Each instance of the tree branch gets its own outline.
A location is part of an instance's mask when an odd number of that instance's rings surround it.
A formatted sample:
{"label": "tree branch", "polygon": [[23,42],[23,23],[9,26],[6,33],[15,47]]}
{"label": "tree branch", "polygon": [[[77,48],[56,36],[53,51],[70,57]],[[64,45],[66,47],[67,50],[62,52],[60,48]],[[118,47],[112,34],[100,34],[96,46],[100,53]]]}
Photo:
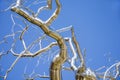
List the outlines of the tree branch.
{"label": "tree branch", "polygon": [[52,9],[52,0],[47,0],[47,5],[42,7],[38,8],[37,13],[36,12],[35,17],[37,17],[40,13],[41,11],[47,9],[45,10],[50,9]]}
{"label": "tree branch", "polygon": [[108,72],[110,69],[117,65],[118,66],[120,66],[120,62],[119,62],[117,63],[116,63],[112,65],[105,71],[104,75],[103,80],[105,80]]}
{"label": "tree branch", "polygon": [[4,77],[4,80],[6,80],[9,72],[10,72],[18,61],[24,53],[21,53],[12,64],[8,70],[7,71]]}
{"label": "tree branch", "polygon": [[[24,11],[25,10],[20,9],[15,6],[11,8],[11,10],[17,13],[21,16],[23,17],[30,22],[36,25],[43,30],[45,34],[56,40],[60,49],[60,54],[56,57],[55,58],[51,64],[50,71],[50,76],[51,80],[61,80],[61,75],[60,77],[61,74],[60,73],[62,64],[66,61],[67,57],[67,52],[66,45],[63,38],[58,34],[49,29],[48,27],[51,23],[57,16],[56,15],[52,15],[52,17],[50,17],[46,23],[45,25],[44,22],[37,18],[32,17],[34,16],[28,15],[30,14]],[[59,0],[56,0],[56,3],[58,7],[57,8],[56,12],[54,13],[58,14],[60,10],[61,6],[60,5]]]}

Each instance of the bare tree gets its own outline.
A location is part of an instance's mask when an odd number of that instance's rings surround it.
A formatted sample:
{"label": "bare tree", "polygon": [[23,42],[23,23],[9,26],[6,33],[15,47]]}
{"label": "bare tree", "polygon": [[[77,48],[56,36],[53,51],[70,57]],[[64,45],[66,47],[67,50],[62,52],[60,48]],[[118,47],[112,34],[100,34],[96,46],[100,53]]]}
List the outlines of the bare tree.
{"label": "bare tree", "polygon": [[[52,0],[47,0],[47,5],[42,7],[37,8],[37,12],[33,11],[29,8],[33,4],[38,3],[39,0],[36,0],[26,7],[25,2],[26,4],[28,2],[24,0],[16,0],[16,2],[9,7],[9,9],[19,15],[19,16],[15,16],[22,21],[24,24],[26,26],[19,31],[15,31],[13,26],[17,25],[20,27],[24,26],[22,25],[20,25],[15,22],[14,17],[12,14],[11,17],[13,23],[12,30],[12,34],[8,35],[5,36],[3,41],[0,42],[0,44],[1,44],[5,43],[7,38],[12,36],[13,40],[12,44],[9,50],[5,53],[1,52],[0,54],[0,58],[1,57],[10,53],[14,56],[16,56],[16,58],[14,62],[11,65],[8,70],[7,70],[5,75],[0,75],[4,80],[7,80],[7,77],[9,74],[13,69],[15,65],[18,61],[20,59],[23,57],[36,57],[39,55],[43,54],[53,47],[56,46],[60,47],[59,48],[59,53],[55,56],[50,65],[50,72],[49,76],[45,75],[42,75],[38,74],[26,79],[27,80],[34,80],[37,78],[48,78],[51,80],[62,80],[62,76],[61,72],[64,68],[64,70],[69,70],[75,72],[76,72],[75,77],[76,80],[96,80],[101,78],[105,80],[115,80],[119,75],[119,70],[120,62],[116,63],[111,66],[103,73],[98,73],[94,71],[93,71],[86,66],[84,58],[78,42],[77,41],[74,32],[73,26],[69,26],[61,29],[55,30],[55,31],[50,28],[51,23],[57,18],[60,12],[61,8],[61,4],[59,0],[55,0],[56,5],[56,9],[53,13],[46,21],[42,21],[39,17],[40,12],[43,10],[51,10],[52,8]],[[27,32],[31,24],[33,24],[35,25],[43,31],[43,32],[42,36],[41,36],[35,40],[28,46],[27,46],[25,41],[24,38],[25,33]],[[47,46],[43,48],[41,43],[43,39],[44,39],[48,36],[54,40],[54,42],[52,42]],[[20,40],[22,44],[24,50],[19,53],[15,52],[16,41],[19,40]],[[60,33],[67,31],[71,31],[71,37],[63,37]],[[30,49],[34,47],[33,46],[39,43],[39,48],[37,51],[33,52]],[[68,47],[66,43],[68,43],[72,53],[73,53],[73,56],[69,58]],[[112,76],[110,70],[110,69],[114,67],[116,67],[116,70],[114,70],[115,76]],[[80,65],[78,66],[75,65],[75,63],[78,58],[80,59]],[[65,62],[68,62],[70,65],[70,67],[63,66]],[[19,36],[17,38],[15,37],[18,33]]]}

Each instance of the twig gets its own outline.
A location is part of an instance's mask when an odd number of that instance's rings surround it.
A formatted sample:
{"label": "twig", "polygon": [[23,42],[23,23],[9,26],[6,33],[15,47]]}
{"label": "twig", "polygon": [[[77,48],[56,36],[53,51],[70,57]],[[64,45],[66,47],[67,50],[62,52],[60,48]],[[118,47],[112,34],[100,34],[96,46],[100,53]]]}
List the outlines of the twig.
{"label": "twig", "polygon": [[71,60],[71,68],[72,66],[73,70],[77,70],[77,67],[75,65],[75,60],[77,59],[77,55],[75,50],[73,46],[71,38],[70,37],[68,41],[73,54],[73,56]]}
{"label": "twig", "polygon": [[71,30],[72,34],[72,39],[74,43],[78,53],[81,63],[80,67],[85,67],[85,62],[82,54],[81,51],[79,44],[76,39],[75,36],[73,27]]}
{"label": "twig", "polygon": [[24,53],[21,53],[12,64],[10,67],[7,71],[4,77],[4,80],[6,80],[9,72],[13,69],[15,65]]}
{"label": "twig", "polygon": [[106,79],[107,74],[110,69],[117,65],[120,65],[120,62],[116,63],[112,65],[105,71],[103,79],[104,80]]}
{"label": "twig", "polygon": [[[47,51],[47,50],[56,45],[58,45],[57,42],[53,42],[46,47],[39,50],[33,54],[29,52],[25,54],[24,54],[20,57],[34,57],[38,55],[40,55],[40,53]],[[15,56],[19,56],[19,54],[17,53],[12,54]],[[12,52],[13,52],[13,51],[12,50]]]}

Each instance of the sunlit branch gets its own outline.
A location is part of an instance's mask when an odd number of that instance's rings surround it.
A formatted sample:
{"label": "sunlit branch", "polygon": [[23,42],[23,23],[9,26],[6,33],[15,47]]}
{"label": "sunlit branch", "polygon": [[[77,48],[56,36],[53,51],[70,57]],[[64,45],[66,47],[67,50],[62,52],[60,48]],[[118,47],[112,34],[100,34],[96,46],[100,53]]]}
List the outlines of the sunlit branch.
{"label": "sunlit branch", "polygon": [[117,78],[120,74],[120,64],[117,64],[116,67],[116,74],[114,78]]}
{"label": "sunlit branch", "polygon": [[52,0],[47,0],[47,5],[42,7],[38,8],[37,13],[35,15],[36,18],[42,10],[52,9]]}
{"label": "sunlit branch", "polygon": [[[58,42],[54,42],[50,43],[47,47],[41,49],[34,53],[29,52],[22,55],[21,57],[34,57],[41,54],[41,53],[46,51],[50,49],[52,47],[59,44],[56,43]],[[14,55],[15,56],[19,56],[19,54],[14,52],[13,56]],[[12,52],[13,54],[13,51]]]}
{"label": "sunlit branch", "polygon": [[41,36],[30,44],[27,48],[27,50],[30,50],[33,46],[39,42],[47,36],[48,35],[44,34]]}
{"label": "sunlit branch", "polygon": [[[13,23],[11,30],[11,31],[14,35],[14,30],[15,22],[13,16],[14,15],[11,15],[11,19]],[[16,39],[14,37],[13,35],[13,39]]]}
{"label": "sunlit branch", "polygon": [[[85,63],[86,58],[86,48],[83,49],[83,58]],[[86,64],[84,63],[84,64]]]}
{"label": "sunlit branch", "polygon": [[38,60],[37,61],[37,65],[36,63],[35,67],[36,69],[39,65],[40,61],[40,55]]}
{"label": "sunlit branch", "polygon": [[[55,0],[56,2],[57,7],[55,11],[49,19],[45,22],[46,26],[50,26],[53,21],[57,18],[59,14],[61,9],[61,5],[59,1],[60,0]],[[47,0],[49,1],[48,4],[49,5],[53,4],[52,3],[52,0]]]}
{"label": "sunlit branch", "polygon": [[[8,37],[10,37],[13,36],[11,37],[15,36],[16,33],[21,33],[20,38],[20,40],[24,38],[22,38],[24,34],[24,33],[28,28],[29,27],[25,27],[23,31],[19,31],[14,33],[10,35],[6,35],[5,38],[6,39]],[[27,50],[29,50],[32,46],[38,42],[41,42],[39,41],[46,37],[46,34],[44,34],[44,35],[36,40],[27,47]],[[63,28],[61,29],[55,31],[57,32],[62,32],[67,31],[69,27],[65,27],[67,28]],[[13,48],[15,46],[16,39],[15,41],[14,39],[15,42],[13,42],[12,47]],[[15,55],[16,55],[14,51],[13,50],[13,49],[10,51]],[[25,44],[23,40],[24,47],[25,49]],[[28,54],[27,55],[28,57]]]}
{"label": "sunlit branch", "polygon": [[33,2],[34,6],[35,5],[47,2],[47,1],[42,0],[44,1],[35,0],[37,1]]}
{"label": "sunlit branch", "polygon": [[45,3],[47,1],[43,1],[35,0],[35,1],[28,5],[27,8],[28,8],[33,5],[42,4],[40,3]]}
{"label": "sunlit branch", "polygon": [[3,51],[1,52],[0,53],[0,60],[1,58],[1,57],[7,54],[8,53],[4,53]]}
{"label": "sunlit branch", "polygon": [[74,43],[78,53],[81,63],[80,67],[85,67],[85,62],[82,54],[81,51],[79,44],[76,39],[75,36],[73,26],[71,30],[72,34],[72,39]]}
{"label": "sunlit branch", "polygon": [[39,49],[42,49],[42,41],[40,39],[39,44]]}
{"label": "sunlit branch", "polygon": [[[96,77],[96,75],[91,69],[87,68],[85,70],[85,67],[79,67],[79,68],[76,74],[76,80],[97,80]],[[83,70],[83,68],[84,68],[84,69]]]}
{"label": "sunlit branch", "polygon": [[[27,48],[28,51],[30,48],[32,48],[32,46],[36,44],[46,37],[48,35],[44,34],[43,35],[31,43]],[[56,30],[57,34],[58,33],[64,32],[70,30],[72,26],[68,26],[70,27],[66,27],[61,29]]]}
{"label": "sunlit branch", "polygon": [[13,69],[15,65],[24,53],[21,53],[12,64],[10,67],[7,71],[4,77],[4,80],[6,80],[9,72]]}
{"label": "sunlit branch", "polygon": [[81,66],[85,66],[85,62],[83,57],[81,51],[79,44],[76,39],[74,32],[73,26],[72,25],[68,27],[66,27],[55,31],[59,32],[63,32],[66,31],[71,30],[72,36],[72,40],[74,43],[77,50],[77,52],[79,56],[81,62]]}
{"label": "sunlit branch", "polygon": [[[32,77],[30,77],[34,74],[35,74],[35,68],[37,68],[39,65],[39,58],[37,61],[37,65],[36,63],[35,67],[30,75],[29,74],[30,78],[25,79],[28,80],[33,80],[37,78],[50,78],[50,80],[61,80],[61,69],[73,71],[77,71],[76,74],[76,80],[92,80],[96,80],[96,74],[91,70],[87,68],[86,69],[85,60],[86,53],[84,50],[84,54],[83,56],[80,48],[79,43],[78,43],[74,33],[74,30],[72,26],[67,27],[54,31],[51,29],[49,27],[53,21],[57,18],[59,14],[61,9],[61,5],[59,1],[60,0],[55,0],[56,6],[57,7],[55,11],[53,13],[45,22],[41,20],[38,16],[42,10],[46,10],[52,9],[52,0],[47,0],[47,5],[39,8],[38,9],[36,13],[32,11],[29,7],[33,4],[38,4],[37,1],[35,1],[27,7],[23,6],[23,0],[16,0],[16,2],[15,6],[11,5],[13,6],[8,7],[8,10],[10,7],[12,11],[15,12],[21,16],[25,18],[24,19],[33,24],[39,26],[37,27],[41,28],[44,33],[43,35],[34,41],[27,47],[23,37],[25,33],[28,29],[28,25],[26,25],[26,26],[23,30],[15,32],[14,29],[15,25],[19,25],[15,22],[14,16],[12,14],[11,17],[12,23],[13,23],[11,31],[12,31],[12,34],[5,36],[4,40],[0,42],[0,44],[5,43],[6,41],[5,39],[9,37],[13,37],[13,42],[9,51],[10,52],[15,56],[18,56],[6,72],[5,76],[3,78],[6,80],[9,73],[10,72],[12,71],[15,65],[18,61],[20,58],[25,57],[35,57],[49,50],[53,47],[57,45],[58,47],[59,45],[59,54],[56,55],[51,63],[50,70],[50,76],[44,75],[46,74],[42,75],[38,74]],[[99,78],[108,79],[115,80],[120,74],[119,68],[120,66],[120,62],[114,64],[107,69],[103,75],[98,75]],[[66,42],[68,41],[70,48],[73,54],[69,62],[71,67],[67,67],[61,66],[68,60],[67,51],[67,47],[65,42]],[[16,45],[16,42],[18,39],[21,40],[24,50],[20,53],[16,53],[14,49]],[[55,40],[55,42],[51,42],[50,44],[45,47],[42,47],[42,40],[47,36],[48,36]],[[64,38],[58,33],[67,31],[70,30],[72,35],[72,39],[71,37]],[[110,69],[114,67],[116,67],[116,72],[115,77],[112,77],[109,73]],[[37,43],[39,46],[39,50],[38,50],[35,52],[31,52],[31,50]],[[80,59],[80,63],[79,67],[76,67],[75,62],[75,61],[77,58],[78,55]],[[21,33],[19,36],[19,38],[15,38],[17,33]],[[100,68],[95,71],[98,71],[105,67],[104,66]],[[3,54],[4,56],[4,53],[0,53],[0,58]],[[25,67],[24,74],[26,71],[27,67]],[[22,27],[20,24],[19,26],[22,28]],[[89,75],[89,79],[88,77]],[[52,54],[53,56],[53,53]],[[81,78],[82,76],[82,79]]]}
{"label": "sunlit branch", "polygon": [[[7,38],[15,36],[17,34],[21,33],[23,31],[18,31],[11,34],[7,35],[6,35],[0,43],[0,44],[4,43],[8,43],[7,40]],[[9,53],[12,48],[13,49],[15,46],[16,42],[18,39],[17,37],[15,40],[14,38],[12,45],[11,44],[11,49],[9,50],[6,52],[0,54],[0,57]]]}
{"label": "sunlit branch", "polygon": [[72,66],[73,70],[77,70],[77,67],[75,65],[75,60],[77,59],[77,55],[75,50],[73,46],[71,38],[67,38],[70,39],[68,41],[73,54],[73,56],[70,63],[71,63],[71,68]]}
{"label": "sunlit branch", "polygon": [[[99,79],[103,79],[104,77],[104,72],[102,73],[96,73],[96,75]],[[105,76],[106,80],[115,80],[115,78],[111,75],[107,75]]]}
{"label": "sunlit branch", "polygon": [[[74,43],[77,50],[77,52],[79,56],[81,63],[80,67],[83,66],[85,66],[85,62],[82,54],[81,51],[79,44],[76,39],[74,32],[73,26],[71,24],[71,26],[60,29],[59,28],[59,32],[61,32],[71,30],[72,36],[72,40]],[[57,30],[56,29],[56,31],[57,31]]]}
{"label": "sunlit branch", "polygon": [[2,41],[0,41],[0,44],[5,43],[7,43],[7,38],[9,38],[15,36],[17,34],[21,33],[23,31],[18,31],[11,34],[7,34],[9,35],[4,36]]}
{"label": "sunlit branch", "polygon": [[36,17],[35,16],[35,15],[34,11],[33,11],[27,7],[22,6],[22,10],[23,9],[32,14],[32,16]]}
{"label": "sunlit branch", "polygon": [[[40,55],[41,53],[46,51],[50,49],[54,46],[58,45],[57,42],[53,42],[51,43],[47,46],[41,49],[34,53],[29,52],[29,51],[21,56],[22,57],[34,57]],[[19,56],[19,53],[15,53],[12,48],[11,50],[12,54],[15,56]],[[66,39],[64,40],[68,41],[68,39]]]}
{"label": "sunlit branch", "polygon": [[[28,51],[33,45],[34,45],[39,42],[47,36],[48,35],[44,34],[36,40],[31,43],[27,48]],[[70,26],[68,27],[67,27],[60,29],[56,30],[57,33],[59,33],[67,31],[72,27]]]}
{"label": "sunlit branch", "polygon": [[[22,20],[23,22],[27,27],[25,28],[24,29],[21,27],[23,26],[19,24],[16,24],[15,20],[13,15],[11,13],[11,19],[13,23],[11,30],[11,31],[13,35],[13,39],[15,39],[15,33],[14,29],[15,25],[18,25],[20,28],[23,29],[23,30],[24,31],[21,30],[21,32],[20,39],[21,39],[24,33],[28,28],[28,27],[27,23],[25,22],[26,21],[21,18],[17,16],[16,18],[18,18]],[[20,32],[20,31],[16,31],[19,32]]]}
{"label": "sunlit branch", "polygon": [[24,33],[28,30],[28,26],[26,26],[23,30],[20,36],[20,40],[24,39],[23,38]]}
{"label": "sunlit branch", "polygon": [[52,49],[50,48],[56,45],[58,45],[57,42],[53,42],[51,43],[47,46],[48,47],[43,48],[40,50],[39,50],[32,55],[32,57],[34,57],[38,55],[43,52],[48,51],[46,50]]}
{"label": "sunlit branch", "polygon": [[36,76],[26,78],[26,80],[34,80],[38,78],[50,78],[50,77],[46,75],[42,75],[39,74],[35,75]]}
{"label": "sunlit branch", "polygon": [[63,65],[62,69],[65,70],[72,71],[74,70],[70,67],[64,67]]}
{"label": "sunlit branch", "polygon": [[24,33],[27,31],[28,27],[29,26],[25,27],[20,36],[20,40],[22,41],[23,46],[26,51],[27,48],[25,42],[23,38]]}
{"label": "sunlit branch", "polygon": [[13,5],[14,7],[15,3],[14,3],[12,4],[5,9],[0,11],[0,12],[4,12],[10,10]]}
{"label": "sunlit branch", "polygon": [[50,78],[50,76],[47,76],[44,72],[44,75],[42,75],[38,74],[33,77],[33,79],[38,78]]}
{"label": "sunlit branch", "polygon": [[[22,9],[15,7],[15,6],[11,8],[11,10],[17,13],[23,17],[30,22],[36,25],[42,29],[46,35],[47,35],[56,40],[56,42],[54,43],[52,43],[46,47],[41,49],[34,53],[30,53],[29,50],[27,53],[29,54],[25,54],[22,56],[29,57],[34,57],[38,55],[43,52],[44,52],[52,47],[52,45],[58,45],[60,49],[60,54],[57,55],[59,56],[54,57],[54,59],[51,64],[50,71],[50,76],[51,80],[57,80],[55,79],[61,80],[60,73],[62,64],[66,61],[67,57],[67,52],[65,43],[63,38],[57,33],[56,33],[48,28],[53,21],[55,20],[58,15],[60,11],[61,6],[59,0],[56,0],[57,8],[51,17],[44,23],[43,21],[36,17],[32,16],[28,13]],[[84,59],[81,52],[80,47],[75,37],[73,28],[69,29],[71,30],[72,36],[72,40],[76,48],[78,54],[80,58],[81,64],[78,70],[77,74],[80,74],[79,71],[81,67],[85,68],[86,67],[85,64]],[[69,42],[74,55],[72,58],[72,62],[71,63],[72,67],[76,66],[74,65],[74,61],[76,58],[76,54],[72,44],[71,45],[71,41]],[[85,69],[81,69],[84,71],[82,72],[86,71],[86,76],[87,75],[88,75],[87,72],[88,72],[92,73],[90,75],[92,78],[93,77],[95,76],[93,75],[91,75],[94,72]],[[39,7],[38,13],[39,13],[41,9]],[[51,1],[50,5],[52,3]],[[19,55],[17,54],[16,54],[17,56]],[[46,7],[42,8],[43,9]],[[48,4],[49,6],[49,3]]]}
{"label": "sunlit branch", "polygon": [[24,75],[25,77],[26,73],[28,67],[28,63],[27,63],[24,69]]}
{"label": "sunlit branch", "polygon": [[[47,36],[48,35],[44,34],[30,44],[27,48],[28,51],[31,47],[39,42]],[[67,27],[63,28],[56,30],[57,34],[58,33],[64,32],[70,30],[72,26]]]}
{"label": "sunlit branch", "polygon": [[[57,7],[55,11],[48,20],[45,21],[46,26],[50,26],[50,25],[58,16],[60,12],[61,6],[59,0],[55,0],[56,2]],[[47,6],[40,7],[35,15],[36,18],[42,10],[48,9],[52,9],[52,0],[47,0]]]}
{"label": "sunlit branch", "polygon": [[105,68],[105,66],[103,66],[101,67],[94,71],[96,72],[101,70]]}
{"label": "sunlit branch", "polygon": [[[109,72],[111,68],[115,67],[116,65],[119,66],[120,64],[120,62],[119,62],[117,63],[116,63],[112,65],[105,71],[104,75],[103,80],[105,80],[107,75],[109,75],[107,73]],[[116,77],[116,76],[115,75],[115,77]]]}
{"label": "sunlit branch", "polygon": [[61,33],[61,32],[65,32],[71,30],[72,26],[71,24],[70,26],[66,27],[56,30],[56,32]]}
{"label": "sunlit branch", "polygon": [[22,5],[22,0],[16,0],[16,7],[18,7]]}
{"label": "sunlit branch", "polygon": [[[106,79],[115,80],[115,78],[110,75],[111,76],[106,75],[108,76],[105,76]],[[98,79],[99,78],[103,79],[104,77],[103,75],[98,75]]]}
{"label": "sunlit branch", "polygon": [[23,46],[25,50],[27,49],[24,39],[20,40],[22,41]]}

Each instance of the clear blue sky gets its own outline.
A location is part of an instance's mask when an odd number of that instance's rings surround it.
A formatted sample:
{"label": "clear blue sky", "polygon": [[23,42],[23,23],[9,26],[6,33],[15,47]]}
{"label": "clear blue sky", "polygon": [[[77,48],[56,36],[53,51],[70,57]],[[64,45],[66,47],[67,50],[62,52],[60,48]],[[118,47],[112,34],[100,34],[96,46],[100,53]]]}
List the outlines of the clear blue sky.
{"label": "clear blue sky", "polygon": [[[98,69],[99,67],[106,66],[108,67],[114,63],[120,61],[120,0],[68,0],[60,0],[62,4],[62,9],[60,14],[57,19],[51,26],[56,29],[62,28],[67,26],[72,25],[74,26],[75,32],[77,39],[80,44],[82,51],[85,47],[86,49],[86,63],[87,67],[89,67],[94,70]],[[10,17],[13,12],[9,11],[5,12],[0,13],[0,28],[1,26],[0,33],[0,40],[2,40],[3,36],[9,33],[10,33],[12,24],[11,17]],[[23,80],[23,75],[19,77],[15,75],[19,75],[23,73],[23,70],[26,64],[27,60],[23,63],[24,58],[23,60],[22,58],[10,74],[8,78],[8,80]],[[7,66],[10,66],[11,60],[13,61],[14,60],[10,58],[11,54],[6,60],[6,58],[2,58],[2,62],[1,60],[0,63],[3,69],[0,73],[1,74],[3,74],[5,68],[6,70]],[[63,78],[63,80],[75,80],[74,77],[74,73],[73,73],[69,71],[65,72],[63,71],[66,77]],[[0,3],[0,10],[7,8],[7,6],[12,2],[9,0],[1,0]],[[44,15],[41,17],[44,18],[43,16],[47,16],[44,13],[40,15]],[[2,48],[0,45],[0,50],[2,50]],[[35,59],[34,58],[33,63],[34,65],[34,63]],[[42,69],[41,72],[43,75]],[[40,68],[44,68],[44,65],[43,67]],[[7,50],[7,45],[6,48]],[[109,60],[110,58],[110,62]]]}

